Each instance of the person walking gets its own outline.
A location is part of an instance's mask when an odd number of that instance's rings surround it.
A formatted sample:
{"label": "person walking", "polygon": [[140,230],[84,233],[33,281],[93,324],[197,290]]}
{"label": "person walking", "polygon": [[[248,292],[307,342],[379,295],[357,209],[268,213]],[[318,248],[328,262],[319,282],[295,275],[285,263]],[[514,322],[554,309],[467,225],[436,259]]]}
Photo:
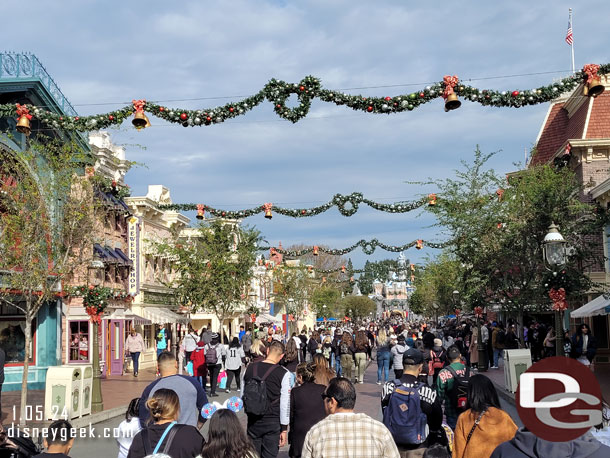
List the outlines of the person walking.
{"label": "person walking", "polygon": [[142,458],[158,452],[173,457],[194,457],[200,454],[205,441],[195,426],[179,423],[181,404],[176,392],[170,389],[163,388],[156,391],[152,397],[144,404],[149,411],[154,423],[145,427],[134,436],[127,458]]}
{"label": "person walking", "polygon": [[436,381],[439,373],[441,369],[445,366],[446,360],[446,352],[442,345],[442,340],[435,337],[433,348],[428,352],[428,356],[426,359],[428,363],[428,369],[427,374],[433,376],[433,385],[436,385]]}
{"label": "person walking", "polygon": [[204,343],[201,339],[197,344],[196,350],[191,353],[191,359],[193,366],[193,375],[199,382],[204,390],[205,391],[206,386],[207,372],[207,366],[205,362],[205,352]]}
{"label": "person walking", "polygon": [[183,340],[184,348],[184,358],[187,362],[191,360],[191,355],[193,351],[197,348],[197,344],[200,340],[199,337],[193,329],[193,328],[189,326],[189,331]]}
{"label": "person walking", "polygon": [[312,359],[314,355],[322,352],[321,347],[322,346],[321,341],[320,335],[318,331],[314,331],[311,336],[308,342],[307,347],[309,352]]}
{"label": "person walking", "polygon": [[220,457],[235,458],[259,458],[250,439],[245,433],[235,412],[229,409],[218,409],[212,416],[209,422],[208,433],[208,439],[203,448],[201,454],[201,458],[216,458]]}
{"label": "person walking", "polygon": [[327,417],[311,427],[305,438],[302,453],[302,458],[324,458],[339,457],[362,458],[400,458],[397,447],[388,429],[380,422],[362,413],[355,413],[356,391],[351,381],[342,377],[332,379],[322,396]]}
{"label": "person walking", "polygon": [[290,445],[289,454],[291,458],[300,458],[305,437],[310,428],[326,417],[323,399],[321,397],[327,386],[315,383],[315,376],[316,364],[312,362],[308,363],[302,363],[297,366],[297,379],[299,386],[292,388],[290,395],[290,418],[288,440]]}
{"label": "person walking", "polygon": [[596,354],[597,344],[595,337],[591,334],[589,326],[585,323],[581,323],[572,339],[572,346],[571,350],[573,357],[586,366],[593,370],[593,362]]}
{"label": "person walking", "polygon": [[290,373],[283,367],[279,365],[285,353],[284,344],[279,341],[273,340],[268,347],[266,359],[260,362],[249,364],[245,372],[241,393],[247,418],[247,434],[252,441],[255,449],[261,458],[274,458],[278,455],[279,449],[287,443],[287,429],[289,424],[290,382]]}
{"label": "person walking", "polygon": [[395,376],[395,379],[400,379],[402,376],[404,370],[403,365],[403,355],[409,348],[405,343],[405,339],[404,335],[400,334],[397,339],[397,343],[391,349],[391,353],[393,360],[393,368]]}
{"label": "person walking", "polygon": [[453,458],[488,458],[498,445],[513,438],[518,428],[508,414],[502,410],[496,389],[490,379],[482,374],[472,375],[468,386],[467,403],[468,410],[459,416],[454,434],[454,443]]}
{"label": "person walking", "polygon": [[361,384],[363,383],[364,374],[366,370],[368,361],[368,357],[367,356],[370,350],[370,345],[364,326],[358,330],[356,334],[355,345],[355,352],[354,356],[356,368],[356,378],[355,382]]}
{"label": "person walking", "polygon": [[351,381],[353,377],[354,357],[354,350],[353,339],[351,333],[347,331],[344,331],[341,341],[340,346],[340,356],[341,366],[343,373],[344,377]]}
{"label": "person walking", "polygon": [[492,334],[493,360],[493,365],[490,369],[499,369],[499,359],[503,359],[503,353],[505,346],[506,335],[503,324],[500,321],[497,325]]}
{"label": "person walking", "polygon": [[200,423],[203,424],[203,420],[200,414],[201,409],[208,401],[206,394],[204,390],[194,377],[187,376],[178,374],[177,362],[174,356],[170,353],[166,351],[161,353],[158,358],[158,370],[161,376],[149,384],[144,390],[141,397],[139,405],[139,417],[141,425],[145,425],[149,418],[149,411],[146,407],[146,401],[154,395],[159,390],[165,388],[171,388],[178,396],[180,404],[180,410],[179,423],[196,426]]}
{"label": "person walking", "polygon": [[341,356],[340,350],[340,346],[342,338],[342,334],[340,330],[336,328],[332,343],[332,347],[333,357],[335,364],[333,367],[338,377],[342,375]]}
{"label": "person walking", "polygon": [[157,346],[156,344],[157,350],[157,358],[164,351],[168,349],[170,343],[169,340],[169,333],[165,328],[165,324],[161,324],[158,332],[156,338]]}
{"label": "person walking", "polygon": [[301,361],[306,363],[307,358],[307,354],[308,350],[307,345],[308,340],[307,333],[307,329],[304,327],[301,332],[298,338],[302,341],[301,342],[300,348],[302,353],[302,357]]}
{"label": "person walking", "polygon": [[420,350],[410,349],[403,354],[403,362],[404,372],[400,378],[386,383],[383,388],[381,398],[381,403],[383,415],[383,422],[390,431],[396,443],[401,456],[410,458],[421,457],[428,447],[437,443],[447,446],[447,439],[442,426],[443,415],[440,401],[436,390],[425,383],[419,382],[418,378],[423,368],[424,359]]}
{"label": "person walking", "polygon": [[448,426],[455,430],[456,425],[459,414],[466,410],[467,396],[467,389],[470,376],[470,370],[461,362],[461,354],[459,350],[456,346],[452,346],[447,351],[447,356],[450,364],[440,371],[437,379],[437,383],[436,387],[441,403],[444,402],[445,414]]}
{"label": "person walking", "polygon": [[284,358],[281,363],[287,370],[293,374],[296,373],[296,368],[299,363],[299,351],[296,344],[295,340],[290,338],[286,345],[286,352]]}
{"label": "person walking", "polygon": [[139,364],[139,357],[141,353],[145,350],[145,345],[141,334],[137,333],[135,329],[131,327],[130,333],[127,338],[125,342],[125,353],[129,353],[131,357],[133,366],[133,376],[136,377],[138,376]]}
{"label": "person walking", "polygon": [[473,370],[478,370],[479,356],[478,346],[479,340],[479,334],[478,327],[473,327],[472,332],[470,343],[469,351],[470,355],[470,364]]}
{"label": "person walking", "polygon": [[119,434],[117,434],[116,440],[119,446],[118,458],[126,458],[134,437],[142,428],[138,417],[139,413],[139,408],[140,398],[134,398],[130,403],[125,415],[125,419],[119,424],[118,429]]}
{"label": "person walking", "polygon": [[225,362],[225,367],[228,373],[227,372],[226,392],[229,393],[231,384],[235,377],[236,389],[239,393],[241,389],[241,370],[246,358],[243,348],[240,344],[238,337],[233,337],[228,349]]}
{"label": "person walking", "polygon": [[550,326],[545,337],[543,342],[544,352],[544,357],[550,357],[555,356],[556,352],[555,344],[556,338],[553,326]]}
{"label": "person walking", "polygon": [[315,383],[322,385],[327,386],[331,379],[336,377],[334,370],[329,366],[328,361],[320,354],[314,355],[313,361],[314,379]]}
{"label": "person walking", "polygon": [[384,328],[381,328],[375,340],[376,348],[377,348],[376,355],[378,369],[377,372],[377,384],[381,385],[383,381],[384,383],[389,381],[389,372],[390,360],[392,359],[389,341],[387,334]]}
{"label": "person walking", "polygon": [[218,378],[223,360],[226,356],[226,348],[220,344],[219,333],[212,333],[212,338],[209,344],[205,344],[205,360],[207,367],[207,371],[210,378],[210,397],[217,397],[216,388],[217,388]]}
{"label": "person walking", "polygon": [[241,340],[242,347],[247,358],[250,358],[251,354],[251,349],[253,341],[252,333],[251,332],[249,328],[244,334]]}

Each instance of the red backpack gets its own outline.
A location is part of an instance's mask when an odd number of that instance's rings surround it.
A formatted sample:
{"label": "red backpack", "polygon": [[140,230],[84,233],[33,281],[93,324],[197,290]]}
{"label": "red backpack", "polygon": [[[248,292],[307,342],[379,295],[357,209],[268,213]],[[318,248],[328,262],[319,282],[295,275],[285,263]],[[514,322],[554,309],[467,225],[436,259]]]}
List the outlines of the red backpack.
{"label": "red backpack", "polygon": [[435,368],[439,370],[443,368],[444,364],[441,358],[442,354],[443,356],[443,351],[441,351],[438,355],[434,350],[430,350],[430,359],[428,365],[428,374],[432,375],[435,371]]}

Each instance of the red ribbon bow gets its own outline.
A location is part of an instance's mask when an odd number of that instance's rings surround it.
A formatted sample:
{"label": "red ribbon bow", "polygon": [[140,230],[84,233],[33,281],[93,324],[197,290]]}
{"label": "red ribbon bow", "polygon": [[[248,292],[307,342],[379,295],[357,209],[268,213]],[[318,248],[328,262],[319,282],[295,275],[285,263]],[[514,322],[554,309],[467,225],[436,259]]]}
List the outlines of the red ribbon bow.
{"label": "red ribbon bow", "polygon": [[142,112],[144,111],[144,107],[146,103],[146,100],[144,99],[140,99],[142,100],[132,100],[132,102],[135,112]]}
{"label": "red ribbon bow", "polygon": [[450,95],[454,93],[454,87],[458,84],[459,80],[457,76],[457,75],[452,76],[448,75],[445,75],[443,79],[445,86],[445,88],[443,94],[443,98],[446,99]]}
{"label": "red ribbon bow", "polygon": [[570,143],[568,143],[565,149],[565,154],[567,155],[571,154],[571,151],[572,147]]}
{"label": "red ribbon bow", "polygon": [[23,116],[26,116],[28,120],[32,120],[32,115],[29,114],[29,109],[24,105],[20,105],[18,102],[16,105],[16,109],[17,117],[20,118]]}
{"label": "red ribbon bow", "polygon": [[549,296],[553,302],[553,307],[552,305],[553,310],[559,311],[563,311],[568,308],[568,304],[566,300],[566,293],[564,288],[560,288],[558,291],[553,288],[549,292]]}
{"label": "red ribbon bow", "polygon": [[474,308],[474,313],[476,317],[481,318],[483,314],[483,308],[479,306],[478,306]]}
{"label": "red ribbon bow", "polygon": [[503,195],[505,191],[506,190],[499,188],[496,192],[497,197],[498,195],[498,201],[502,201]]}
{"label": "red ribbon bow", "polygon": [[267,211],[271,211],[272,209],[273,204],[271,203],[264,203],[262,207],[263,207],[263,210],[267,212]]}
{"label": "red ribbon bow", "polygon": [[592,80],[598,78],[598,77],[597,73],[600,67],[599,65],[595,64],[585,64],[583,68],[583,72],[587,75],[586,84],[590,83]]}

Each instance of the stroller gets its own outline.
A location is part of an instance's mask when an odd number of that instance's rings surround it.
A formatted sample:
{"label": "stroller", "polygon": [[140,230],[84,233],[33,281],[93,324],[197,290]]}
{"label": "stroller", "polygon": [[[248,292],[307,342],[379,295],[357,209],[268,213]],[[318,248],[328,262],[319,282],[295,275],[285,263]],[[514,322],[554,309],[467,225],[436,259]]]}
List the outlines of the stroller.
{"label": "stroller", "polygon": [[31,438],[17,436],[9,438],[6,431],[0,424],[0,458],[30,458],[40,453],[42,449],[34,443]]}

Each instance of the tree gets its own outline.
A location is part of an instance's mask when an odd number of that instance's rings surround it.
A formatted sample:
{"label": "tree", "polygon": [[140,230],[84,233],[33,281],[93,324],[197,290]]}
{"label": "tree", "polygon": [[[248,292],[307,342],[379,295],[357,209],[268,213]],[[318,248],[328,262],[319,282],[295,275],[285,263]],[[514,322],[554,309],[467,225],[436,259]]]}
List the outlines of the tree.
{"label": "tree", "polygon": [[176,275],[168,285],[174,289],[182,302],[190,305],[192,313],[202,310],[214,313],[220,321],[221,343],[224,338],[224,320],[246,306],[248,292],[256,259],[256,247],[260,239],[260,233],[255,229],[242,227],[234,221],[220,220],[216,219],[209,222],[201,222],[195,234],[187,236],[175,230],[172,238],[159,242],[152,242],[159,253],[168,255],[174,260]]}
{"label": "tree", "polygon": [[303,266],[293,267],[282,265],[275,268],[273,273],[274,297],[274,302],[276,306],[285,310],[287,314],[295,316],[297,320],[303,317],[303,313],[308,302],[312,291],[315,286],[314,282],[310,277],[307,268]]}
{"label": "tree", "polygon": [[[410,309],[415,313],[433,316],[437,313],[441,315],[452,313],[455,308],[453,295],[453,291],[460,286],[461,282],[460,274],[461,270],[459,263],[450,252],[445,252],[433,259],[428,258],[425,262],[425,267],[418,269],[415,282],[415,290],[410,299]],[[438,305],[438,309],[433,308],[435,304]]]}
{"label": "tree", "polygon": [[[524,310],[549,309],[549,289],[564,287],[570,299],[576,299],[595,286],[586,273],[603,262],[598,253],[601,232],[608,221],[608,212],[594,204],[581,202],[582,188],[573,172],[569,168],[544,165],[533,167],[505,177],[500,176],[486,165],[493,154],[484,155],[477,147],[473,164],[462,162],[463,170],[456,171],[455,178],[433,181],[442,197],[436,206],[428,208],[437,216],[438,224],[449,238],[448,248],[459,264],[461,272],[461,295],[471,306],[500,304],[505,311],[516,314],[518,322],[522,324]],[[557,224],[571,247],[568,266],[558,272],[550,272],[544,267],[542,256],[542,242],[552,222]]]}
{"label": "tree", "polygon": [[20,408],[22,420],[26,418],[27,386],[32,340],[32,323],[43,306],[61,295],[64,282],[71,277],[83,272],[93,256],[93,239],[96,228],[96,202],[92,182],[88,179],[77,176],[77,172],[82,170],[82,164],[89,160],[87,153],[74,142],[42,139],[37,141],[31,140],[27,152],[11,154],[2,150],[3,157],[0,163],[0,185],[2,198],[0,202],[0,269],[2,273],[0,287],[0,300],[22,311],[25,316],[25,349]]}
{"label": "tree", "polygon": [[314,291],[312,295],[311,301],[318,317],[333,317],[338,318],[342,312],[341,303],[341,291],[336,288],[329,286],[322,286]]}
{"label": "tree", "polygon": [[357,296],[347,295],[342,301],[343,314],[353,319],[363,319],[376,311],[376,306],[375,302],[366,296]]}
{"label": "tree", "polygon": [[[384,281],[389,278],[390,272],[395,272],[398,270],[399,266],[396,260],[390,259],[380,260],[382,261],[371,262],[367,261],[365,264],[364,271],[358,279],[359,287],[362,293],[367,295],[374,293],[373,282],[376,280]],[[409,262],[407,259],[406,263],[408,266]]]}

